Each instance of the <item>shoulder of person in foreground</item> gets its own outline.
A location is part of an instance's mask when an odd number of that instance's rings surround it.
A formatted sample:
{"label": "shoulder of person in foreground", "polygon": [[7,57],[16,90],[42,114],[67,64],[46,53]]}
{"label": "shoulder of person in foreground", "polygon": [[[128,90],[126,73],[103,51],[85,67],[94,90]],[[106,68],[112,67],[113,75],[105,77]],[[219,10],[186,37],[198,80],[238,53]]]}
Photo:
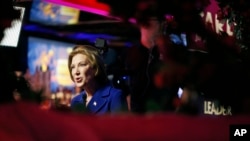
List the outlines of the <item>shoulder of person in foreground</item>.
{"label": "shoulder of person in foreground", "polygon": [[71,118],[70,114],[63,114],[52,111],[45,111],[41,109],[38,105],[27,102],[17,102],[15,103],[2,104],[0,107],[0,112],[2,113],[0,116],[0,123],[1,127],[7,127],[5,128],[0,128],[0,139],[8,141],[28,141],[34,140],[45,141],[58,140],[62,141],[77,140],[85,140],[98,141],[99,137],[92,131],[92,127],[85,125],[79,124],[79,120]]}

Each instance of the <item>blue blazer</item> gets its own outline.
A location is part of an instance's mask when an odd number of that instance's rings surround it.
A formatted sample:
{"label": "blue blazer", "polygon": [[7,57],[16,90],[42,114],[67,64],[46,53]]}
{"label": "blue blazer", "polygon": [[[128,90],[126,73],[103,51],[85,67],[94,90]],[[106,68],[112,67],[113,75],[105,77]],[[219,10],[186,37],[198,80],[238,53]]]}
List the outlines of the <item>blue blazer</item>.
{"label": "blue blazer", "polygon": [[74,97],[71,101],[71,108],[73,108],[73,109],[78,106],[81,105],[84,107],[87,112],[100,115],[100,114],[113,113],[121,112],[122,111],[127,110],[127,105],[126,98],[122,90],[114,88],[113,86],[109,85],[105,85],[105,86],[96,91],[92,98],[89,102],[87,106],[85,108],[85,103],[86,95],[85,91],[82,92],[78,95]]}

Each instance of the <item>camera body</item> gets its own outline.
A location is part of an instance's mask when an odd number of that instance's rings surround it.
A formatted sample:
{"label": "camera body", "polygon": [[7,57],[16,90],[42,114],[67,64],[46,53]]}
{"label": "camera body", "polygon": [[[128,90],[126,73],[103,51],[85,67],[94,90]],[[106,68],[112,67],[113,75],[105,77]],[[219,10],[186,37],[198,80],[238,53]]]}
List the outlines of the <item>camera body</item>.
{"label": "camera body", "polygon": [[101,53],[102,54],[108,51],[107,40],[106,40],[102,38],[98,38],[95,40],[95,44],[94,45]]}

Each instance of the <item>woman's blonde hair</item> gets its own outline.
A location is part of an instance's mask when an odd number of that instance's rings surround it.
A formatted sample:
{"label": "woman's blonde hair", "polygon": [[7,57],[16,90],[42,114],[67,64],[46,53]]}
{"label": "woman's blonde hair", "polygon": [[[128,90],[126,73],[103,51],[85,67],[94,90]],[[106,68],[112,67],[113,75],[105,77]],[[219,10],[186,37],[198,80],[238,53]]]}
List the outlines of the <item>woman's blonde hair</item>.
{"label": "woman's blonde hair", "polygon": [[91,67],[95,70],[95,75],[96,81],[100,84],[104,84],[108,82],[107,74],[106,73],[105,64],[103,60],[102,56],[97,48],[94,47],[89,45],[76,45],[73,49],[71,53],[69,54],[68,61],[68,67],[72,81],[74,81],[73,78],[71,71],[71,66],[72,60],[75,55],[80,54],[86,55],[87,58],[89,62]]}

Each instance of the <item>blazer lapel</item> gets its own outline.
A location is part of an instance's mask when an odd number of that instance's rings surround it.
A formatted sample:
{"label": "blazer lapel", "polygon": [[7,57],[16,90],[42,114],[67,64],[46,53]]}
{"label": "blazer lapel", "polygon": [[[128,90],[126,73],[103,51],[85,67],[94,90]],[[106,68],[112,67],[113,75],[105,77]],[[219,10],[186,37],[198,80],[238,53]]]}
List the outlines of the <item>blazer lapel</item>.
{"label": "blazer lapel", "polygon": [[106,86],[105,87],[101,89],[96,92],[87,106],[88,109],[94,113],[97,113],[107,102],[107,101],[106,97],[109,96],[110,93],[109,92],[110,88]]}

